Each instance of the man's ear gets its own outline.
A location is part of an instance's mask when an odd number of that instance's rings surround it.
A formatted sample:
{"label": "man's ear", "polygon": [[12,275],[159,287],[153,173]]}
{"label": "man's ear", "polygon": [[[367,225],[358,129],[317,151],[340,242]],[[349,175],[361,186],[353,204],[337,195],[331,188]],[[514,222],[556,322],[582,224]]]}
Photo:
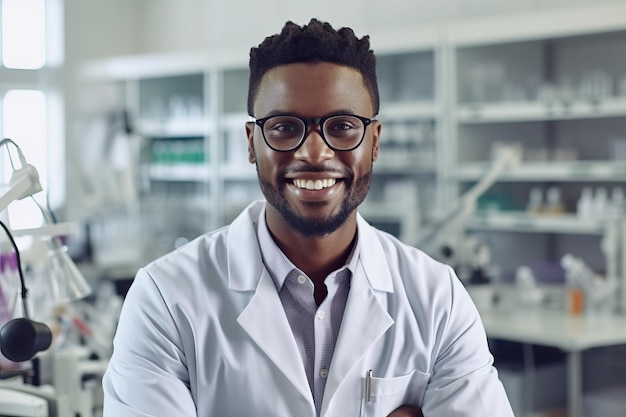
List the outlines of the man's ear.
{"label": "man's ear", "polygon": [[372,162],[376,161],[378,157],[379,148],[380,144],[380,137],[382,129],[382,123],[379,121],[374,121],[372,126],[373,130],[372,153]]}
{"label": "man's ear", "polygon": [[248,159],[251,164],[252,164],[256,163],[256,159],[254,149],[254,133],[255,127],[254,123],[248,122],[245,127],[248,140]]}

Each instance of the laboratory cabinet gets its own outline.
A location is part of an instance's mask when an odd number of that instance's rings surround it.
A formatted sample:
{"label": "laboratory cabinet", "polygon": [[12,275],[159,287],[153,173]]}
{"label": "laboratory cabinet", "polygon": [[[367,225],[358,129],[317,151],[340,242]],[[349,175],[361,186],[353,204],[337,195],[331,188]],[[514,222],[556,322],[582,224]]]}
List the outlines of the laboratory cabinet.
{"label": "laboratory cabinet", "polygon": [[[204,69],[204,61],[194,56],[174,56],[175,69],[161,56],[122,57],[94,64],[95,72],[86,71],[85,91],[104,102],[111,94],[101,94],[102,89],[116,89],[115,99],[109,99],[107,106],[101,106],[100,114],[91,111],[88,118],[109,120],[111,114],[124,114],[128,161],[135,192],[132,198],[110,207],[100,208],[86,220],[90,225],[94,262],[104,270],[133,269],[185,243],[218,224],[217,218],[219,210],[218,196],[219,186],[216,179],[218,155],[218,133],[215,114],[217,103],[210,94],[216,84],[215,75]],[[100,70],[108,64],[117,70]]]}
{"label": "laboratory cabinet", "polygon": [[479,199],[477,211],[467,225],[467,230],[487,243],[492,250],[492,261],[497,264],[500,279],[513,280],[518,267],[529,264],[542,282],[563,282],[563,273],[558,267],[561,257],[568,252],[580,257],[598,273],[616,276],[622,273],[618,252],[624,236],[614,236],[625,216],[624,195],[626,188],[626,55],[626,17],[612,15],[610,9],[571,12],[568,19],[561,15],[559,26],[537,17],[512,19],[506,28],[488,25],[470,36],[470,25],[450,34],[450,163],[456,167],[447,176],[450,196],[460,195],[485,174],[503,147],[514,150],[522,160],[500,174],[496,183]]}
{"label": "laboratory cabinet", "polygon": [[[115,58],[115,73],[97,72],[97,79],[112,78],[124,85],[125,91],[124,103],[135,131],[142,140],[137,179],[141,194],[141,210],[148,222],[145,233],[149,235],[148,243],[157,247],[150,256],[163,252],[205,231],[214,229],[228,223],[252,200],[262,198],[254,165],[249,163],[245,122],[249,120],[247,109],[248,71],[246,62],[221,62],[202,55],[178,59],[175,70],[163,64],[170,54],[151,56]],[[377,117],[384,122],[379,160],[374,164],[374,177],[370,193],[362,207],[362,214],[373,223],[414,245],[421,224],[434,215],[438,192],[437,179],[440,170],[438,153],[441,136],[442,104],[436,76],[439,56],[433,45],[421,46],[379,55],[378,61],[381,101],[381,112]],[[93,63],[90,68],[107,67]]]}
{"label": "laboratory cabinet", "polygon": [[[626,39],[626,4],[586,5],[500,17],[485,17],[406,28],[390,28],[370,35],[376,52],[381,103],[378,118],[383,122],[379,158],[374,165],[371,190],[360,211],[372,223],[400,237],[410,244],[420,245],[424,230],[445,218],[459,203],[467,190],[485,177],[502,149],[514,149],[522,161],[499,175],[494,184],[480,197],[475,214],[460,227],[489,245],[498,277],[510,280],[519,266],[534,263],[547,270],[545,279],[563,279],[554,275],[554,265],[565,252],[581,256],[595,271],[617,273],[621,266],[606,253],[607,230],[619,230],[605,219],[619,216],[619,205],[626,187]],[[245,131],[248,76],[246,52],[234,59],[232,51],[193,53],[168,53],[114,58],[86,64],[85,83],[104,79],[123,84],[126,91],[123,106],[127,108],[143,142],[138,179],[146,212],[178,232],[161,232],[170,248],[178,236],[184,239],[227,223],[250,201],[261,197],[254,166],[248,162]],[[622,242],[610,233],[610,242]]]}
{"label": "laboratory cabinet", "polygon": [[440,63],[440,54],[435,47],[385,53],[384,51],[377,54],[377,71],[380,100],[380,113],[377,117],[382,123],[379,156],[373,167],[373,177],[370,192],[360,211],[372,224],[397,236],[409,244],[417,245],[420,225],[431,221],[436,214],[438,199],[440,168],[438,155],[440,151],[442,114],[441,89],[436,77]]}
{"label": "laboratory cabinet", "polygon": [[[614,322],[623,321],[623,313],[608,321],[603,316],[591,316],[604,325],[588,324],[587,316],[566,315],[566,304],[548,304],[514,315],[521,299],[514,283],[520,266],[529,266],[552,301],[565,293],[562,256],[569,253],[583,260],[595,273],[622,280],[615,294],[619,311],[626,311],[626,69],[626,2],[555,8],[541,7],[527,13],[441,22],[416,28],[395,28],[371,34],[372,46],[377,54],[382,130],[379,157],[374,164],[371,190],[359,210],[369,222],[413,245],[426,248],[424,237],[431,227],[467,252],[462,261],[483,266],[498,291],[499,305],[491,292],[481,316],[490,339],[558,347],[566,353],[568,414],[579,416],[583,399],[597,383],[582,385],[582,354],[593,348],[603,355],[605,347],[624,343],[623,335],[614,338]],[[205,231],[227,224],[252,200],[262,198],[254,165],[249,163],[246,137],[248,73],[245,51],[233,59],[231,51],[122,56],[89,63],[84,69],[84,84],[112,83],[124,92],[117,108],[127,110],[133,131],[141,143],[135,172],[140,208],[134,214],[145,228],[141,241],[143,256],[136,259],[136,267]],[[520,160],[506,167],[481,194],[469,216],[448,217],[464,204],[466,193],[492,173],[503,151],[512,151]],[[466,269],[440,251],[427,252],[453,264],[472,295],[477,292]],[[526,384],[526,374],[512,373],[506,387],[509,392]],[[554,380],[562,379],[562,362]]]}
{"label": "laboratory cabinet", "polygon": [[253,199],[262,199],[262,194],[258,185],[255,166],[248,161],[248,140],[246,135],[245,124],[249,119],[247,108],[247,99],[249,72],[246,66],[239,65],[224,68],[220,71],[221,77],[219,84],[219,100],[222,105],[219,120],[220,137],[218,186],[221,203],[219,210],[219,226],[231,222]]}
{"label": "laboratory cabinet", "polygon": [[156,76],[126,80],[126,108],[133,133],[140,138],[141,144],[138,149],[137,186],[139,193],[139,204],[143,227],[145,257],[154,257],[166,252],[204,232],[212,223],[216,205],[211,203],[214,199],[216,187],[213,174],[216,157],[213,153],[215,135],[212,131],[215,121],[211,119],[211,107],[204,92],[210,88],[210,74],[196,73]]}

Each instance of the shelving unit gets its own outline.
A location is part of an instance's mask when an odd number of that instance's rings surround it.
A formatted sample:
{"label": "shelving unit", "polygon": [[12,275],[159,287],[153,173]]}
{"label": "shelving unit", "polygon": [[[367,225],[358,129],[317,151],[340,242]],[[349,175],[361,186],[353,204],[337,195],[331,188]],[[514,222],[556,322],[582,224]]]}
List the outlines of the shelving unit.
{"label": "shelving unit", "polygon": [[[417,29],[395,29],[371,35],[377,58],[383,129],[379,159],[374,165],[373,185],[360,211],[369,221],[413,244],[424,226],[438,219],[457,203],[460,195],[487,172],[498,144],[516,145],[523,153],[523,163],[505,173],[479,202],[479,211],[466,230],[489,243],[502,274],[510,278],[518,266],[534,261],[553,263],[565,252],[580,254],[597,271],[605,271],[607,263],[601,247],[605,235],[601,220],[575,217],[578,198],[584,187],[611,189],[623,186],[626,179],[626,33],[626,5],[616,3],[537,12],[524,15],[454,22]],[[128,103],[139,133],[151,144],[143,155],[141,177],[147,205],[159,210],[167,205],[152,202],[153,195],[164,195],[180,204],[160,219],[184,218],[195,225],[189,236],[227,224],[249,201],[261,197],[254,166],[248,163],[244,124],[248,119],[246,104],[248,73],[246,59],[200,53],[115,58],[88,66],[102,78],[125,83]],[[559,189],[565,213],[558,217],[526,212],[530,191],[539,187],[544,192],[553,186]],[[159,146],[163,145],[189,144],[193,151],[180,158],[164,157]]]}
{"label": "shelving unit", "polygon": [[[497,283],[511,283],[519,266],[531,266],[542,287],[561,288],[564,278],[558,261],[568,252],[582,259],[596,272],[621,279],[617,302],[626,310],[626,218],[611,215],[579,216],[578,205],[583,189],[626,189],[626,1],[549,9],[543,6],[533,13],[460,21],[449,21],[426,28],[390,29],[388,33],[371,34],[377,57],[383,128],[379,158],[374,165],[372,188],[359,212],[373,224],[414,245],[423,230],[457,206],[463,193],[488,173],[499,146],[517,146],[523,161],[502,175],[478,202],[478,212],[463,226],[463,232],[488,245]],[[143,242],[155,243],[161,253],[171,250],[181,236],[186,239],[228,223],[252,200],[261,197],[254,166],[248,162],[245,132],[248,73],[246,62],[227,56],[209,55],[204,52],[116,58],[90,64],[87,78],[122,83],[126,92],[125,103],[144,142],[138,179],[142,192],[142,221],[149,222]],[[560,206],[529,210],[530,196],[538,189],[544,199],[548,190],[558,190]],[[170,149],[181,145],[191,145],[181,152]],[[531,339],[523,343],[546,342]]]}
{"label": "shelving unit", "polygon": [[[157,228],[154,241],[167,240],[164,250],[172,247],[176,238],[188,238],[228,223],[252,200],[262,198],[254,166],[248,162],[245,123],[248,119],[247,108],[248,71],[246,62],[221,61],[198,53],[171,57],[177,64],[168,64],[168,55],[116,58],[107,62],[89,64],[91,78],[107,79],[125,83],[126,103],[137,131],[144,141],[139,182],[142,186],[142,210],[155,220],[147,229]],[[370,194],[361,211],[368,220],[410,242],[415,242],[420,223],[429,221],[435,209],[440,163],[441,124],[442,110],[440,83],[435,76],[440,58],[435,44],[422,44],[416,47],[392,48],[378,56],[381,96],[381,118],[385,125],[379,160],[374,165],[375,174]],[[166,231],[161,224],[171,224]]]}
{"label": "shelving unit", "polygon": [[439,157],[442,139],[442,96],[441,85],[436,76],[440,68],[440,52],[435,44],[418,48],[407,48],[386,53],[381,51],[377,55],[377,66],[381,111],[378,117],[383,123],[379,156],[374,165],[372,186],[368,197],[360,210],[364,217],[377,226],[394,234],[410,244],[417,243],[420,225],[432,221],[437,208],[439,191],[438,182],[441,170]]}
{"label": "shelving unit", "polygon": [[571,214],[553,215],[555,216],[543,215],[535,215],[524,212],[509,211],[505,212],[484,213],[474,217],[468,225],[468,229],[473,230],[514,232],[535,233],[581,234],[582,235],[601,235],[605,233],[607,225],[606,222],[600,219],[580,219],[577,215]]}
{"label": "shelving unit", "polygon": [[216,136],[214,132],[216,122],[212,114],[211,103],[204,92],[210,90],[211,74],[202,72],[152,74],[148,76],[126,79],[126,107],[134,132],[142,138],[138,157],[139,165],[137,182],[140,190],[139,202],[143,226],[146,257],[154,257],[166,252],[204,232],[208,228],[215,224],[216,208],[213,202],[216,192],[216,182],[213,175],[216,157],[213,149]]}
{"label": "shelving unit", "polygon": [[[500,145],[517,147],[523,155],[523,163],[505,173],[479,203],[479,212],[468,225],[469,231],[488,243],[505,279],[512,279],[517,267],[526,265],[547,267],[558,263],[563,254],[572,253],[583,258],[597,272],[617,275],[616,262],[604,247],[611,214],[598,212],[594,218],[583,218],[577,215],[578,203],[583,188],[612,190],[626,187],[626,152],[621,151],[626,143],[626,62],[621,57],[626,56],[626,8],[620,6],[573,9],[558,18],[557,25],[550,13],[507,19],[506,27],[494,21],[455,26],[449,34],[451,64],[450,79],[450,163],[456,167],[447,177],[447,196],[451,200],[484,175],[492,155]],[[531,193],[542,192],[545,208],[548,189],[554,195],[558,193],[562,210],[532,213],[528,208]],[[553,281],[564,277],[538,276],[542,280]]]}
{"label": "shelving unit", "polygon": [[245,123],[249,118],[247,110],[247,99],[249,72],[246,63],[241,65],[229,66],[220,71],[221,77],[221,87],[219,96],[220,108],[220,144],[219,185],[220,189],[219,194],[222,200],[219,224],[224,225],[231,221],[253,200],[262,198],[262,194],[258,185],[255,167],[248,160],[248,141],[245,130]]}

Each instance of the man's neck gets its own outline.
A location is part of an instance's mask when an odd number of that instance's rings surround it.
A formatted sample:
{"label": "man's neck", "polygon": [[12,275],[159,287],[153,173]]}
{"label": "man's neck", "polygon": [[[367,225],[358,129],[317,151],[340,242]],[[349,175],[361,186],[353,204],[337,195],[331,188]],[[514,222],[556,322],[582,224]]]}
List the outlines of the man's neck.
{"label": "man's neck", "polygon": [[305,273],[313,281],[316,286],[323,285],[324,280],[329,274],[343,266],[351,252],[356,238],[356,217],[349,220],[337,230],[330,234],[319,236],[304,236],[283,225],[272,224],[268,219],[268,228],[272,237],[277,245],[294,265]]}

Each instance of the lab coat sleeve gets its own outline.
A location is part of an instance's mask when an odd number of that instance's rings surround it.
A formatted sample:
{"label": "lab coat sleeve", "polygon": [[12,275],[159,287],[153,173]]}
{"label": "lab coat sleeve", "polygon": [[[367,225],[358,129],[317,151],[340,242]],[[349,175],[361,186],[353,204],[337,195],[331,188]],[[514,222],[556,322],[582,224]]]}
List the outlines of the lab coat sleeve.
{"label": "lab coat sleeve", "polygon": [[488,346],[486,334],[478,312],[468,293],[452,270],[448,267],[449,273],[448,277],[441,277],[446,280],[448,291],[442,291],[434,295],[443,307],[439,311],[445,312],[435,318],[439,325],[435,327],[437,334],[438,345],[436,349],[431,379],[428,384],[424,398],[423,410],[425,417],[513,417],[513,412],[503,387],[500,381]]}
{"label": "lab coat sleeve", "polygon": [[159,289],[149,274],[143,268],[138,273],[126,297],[114,339],[114,351],[103,379],[104,401],[103,417],[128,417],[160,416],[196,417],[196,409],[189,387],[189,379],[180,334]]}

